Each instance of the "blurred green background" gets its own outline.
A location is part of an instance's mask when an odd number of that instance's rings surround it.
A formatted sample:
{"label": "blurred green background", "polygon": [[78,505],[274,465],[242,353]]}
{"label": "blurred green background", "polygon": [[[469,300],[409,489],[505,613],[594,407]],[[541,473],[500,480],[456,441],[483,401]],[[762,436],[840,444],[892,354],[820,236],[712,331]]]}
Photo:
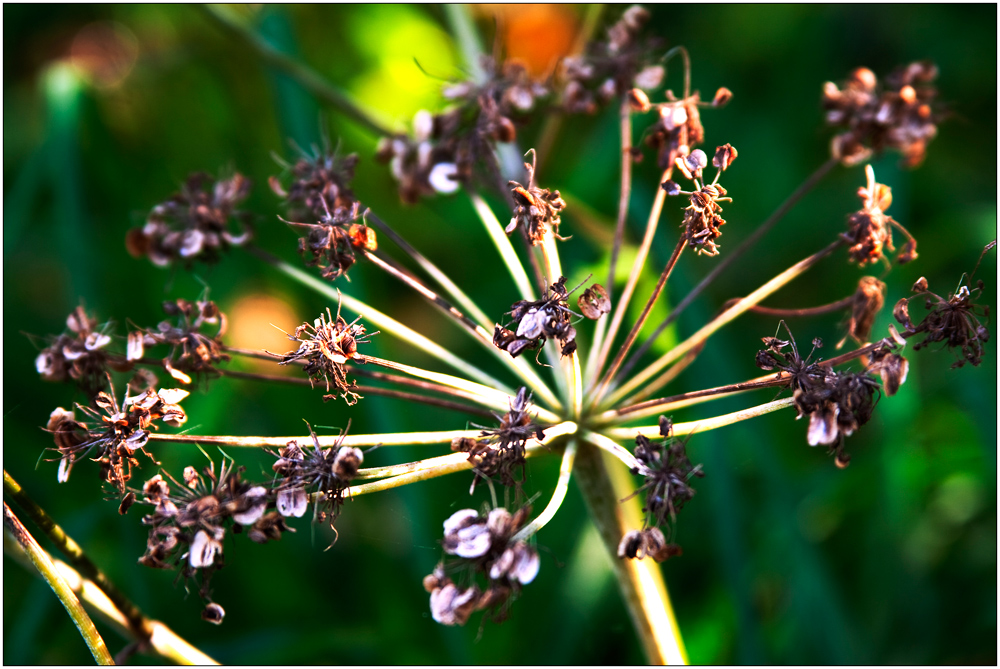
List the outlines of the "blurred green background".
{"label": "blurred green background", "polygon": [[[353,187],[358,197],[461,283],[488,314],[500,317],[514,299],[513,290],[465,196],[442,197],[403,208],[388,170],[372,161],[376,137],[314,100],[294,82],[270,70],[195,6],[4,6],[4,466],[143,610],[225,664],[639,663],[643,657],[577,489],[538,538],[543,567],[503,625],[445,628],[432,622],[421,581],[438,559],[441,521],[458,508],[482,503],[483,489],[469,501],[467,475],[442,479],[352,502],[338,523],[339,541],[302,523],[279,542],[258,547],[241,537],[226,543],[226,568],[213,579],[215,598],[229,613],[221,628],[200,621],[200,599],[173,585],[174,575],[137,566],[145,541],[140,508],[121,518],[83,464],[67,484],[56,484],[56,464],[36,461],[52,440],[40,430],[52,409],[83,399],[72,387],[44,384],[34,370],[35,347],[23,333],[56,334],[80,299],[102,320],[151,326],[162,319],[161,300],[197,297],[204,281],[231,318],[230,342],[282,350],[268,323],[290,329],[330,305],[238,250],[214,267],[172,274],[126,254],[123,236],[192,171],[240,170],[257,184],[245,207],[255,213],[260,245],[294,261],[296,236],[274,218],[280,204],[265,183],[278,170],[271,154],[292,155],[287,140],[315,143],[321,126],[362,158]],[[789,410],[693,438],[688,450],[707,472],[676,528],[685,555],[662,566],[693,663],[996,664],[996,352],[991,342],[981,367],[952,370],[949,351],[910,351],[910,376],[898,395],[881,401],[871,422],[848,440],[853,463],[841,472],[822,451],[806,446],[804,425]],[[725,109],[704,111],[708,147],[731,142],[741,154],[724,181],[735,201],[727,206],[722,251],[736,247],[826,157],[829,137],[819,104],[821,86],[864,64],[881,77],[897,65],[928,57],[940,66],[939,95],[951,111],[919,170],[902,171],[891,153],[874,162],[878,180],[893,187],[892,215],[918,237],[920,258],[890,273],[887,303],[874,332],[884,332],[894,304],[920,275],[946,296],[996,235],[996,5],[764,6],[652,6],[651,32],[691,52],[694,87],[708,97],[721,85],[736,95]],[[441,110],[440,80],[462,77],[462,59],[441,6],[260,6],[241,15],[269,41],[346,89],[393,128],[406,129],[417,109]],[[357,432],[463,428],[465,416],[371,396],[351,409],[304,389],[216,379],[185,402],[195,434],[285,435],[302,433],[302,421]],[[567,118],[539,179],[571,199],[561,232],[575,237],[560,246],[572,284],[607,265],[607,253],[576,226],[586,207],[610,222],[617,206],[617,113],[608,108],[595,116]],[[833,239],[857,204],[863,171],[838,168],[758,246],[713,284],[659,344],[660,349],[698,329],[727,298],[741,295]],[[88,664],[91,660],[77,632],[46,586],[4,558],[4,664]],[[545,71],[548,55],[568,49],[586,7],[474,8],[484,34]],[[712,338],[697,362],[666,390],[671,394],[755,377],[759,336],[774,334],[775,319],[749,315]],[[423,302],[367,265],[352,269],[350,292],[490,370],[495,362]],[[769,300],[773,306],[816,306],[850,294],[862,273],[839,253]],[[638,240],[658,181],[653,160],[637,165],[628,234]],[[674,243],[680,215],[669,202],[640,296],[647,293]],[[687,253],[671,279],[667,302],[679,301],[715,261]],[[791,324],[800,343],[822,336],[830,349],[842,335],[838,315]],[[706,417],[774,399],[761,392],[677,412],[676,421]],[[530,462],[527,492],[547,501],[559,469],[556,458]],[[436,364],[389,336],[379,336],[366,352],[415,364]],[[162,448],[155,454],[172,473],[205,459],[192,448]],[[377,464],[441,453],[445,448],[378,450],[365,461]],[[996,252],[979,269],[985,304],[996,305]],[[251,475],[267,467],[266,457],[240,452]],[[542,124],[534,123],[517,137],[522,151],[533,144]],[[680,92],[681,70],[671,66],[665,86]],[[125,642],[101,627],[114,654]],[[609,7],[600,25],[617,19],[622,7]],[[635,118],[636,137],[652,116]]]}

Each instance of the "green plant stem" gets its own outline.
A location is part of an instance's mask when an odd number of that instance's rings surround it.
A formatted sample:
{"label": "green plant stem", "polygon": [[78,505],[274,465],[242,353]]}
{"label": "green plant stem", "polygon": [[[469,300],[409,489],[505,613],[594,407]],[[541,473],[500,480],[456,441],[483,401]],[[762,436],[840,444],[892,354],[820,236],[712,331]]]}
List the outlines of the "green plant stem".
{"label": "green plant stem", "polygon": [[748,237],[734,249],[726,254],[700,282],[673,308],[667,317],[654,331],[650,336],[634,353],[627,363],[623,366],[619,376],[624,377],[648,350],[664,330],[677,319],[702,291],[730,265],[750,249],[838,164],[836,159],[831,158],[822,165],[811,175]]}
{"label": "green plant stem", "polygon": [[413,247],[387,224],[369,210],[365,218],[389,238],[416,262],[435,282],[477,322],[486,329],[492,327],[493,322],[449,277],[432,262]]}
{"label": "green plant stem", "polygon": [[89,616],[72,590],[56,569],[48,556],[12,512],[6,502],[3,504],[4,526],[22,547],[33,565],[56,595],[76,626],[97,663],[101,665],[114,665],[114,662],[104,642]]}
{"label": "green plant stem", "polygon": [[494,245],[497,249],[515,284],[522,299],[533,302],[536,298],[534,290],[526,272],[506,234],[503,227],[490,208],[480,195],[470,191],[469,196],[476,212],[484,226]]}
{"label": "green plant stem", "polygon": [[565,498],[574,465],[578,447],[578,439],[570,439],[565,448],[561,463],[559,477],[552,496],[542,513],[514,535],[511,540],[513,542],[525,540],[534,535],[555,517]]}
{"label": "green plant stem", "polygon": [[[357,356],[357,361],[369,364],[373,364],[403,372],[408,374],[462,390],[479,394],[482,404],[501,411],[507,411],[513,394],[504,390],[498,390],[449,375],[433,372],[391,361],[370,356]],[[535,405],[534,410],[539,418],[547,422],[554,423],[560,419],[554,413]],[[539,388],[533,388],[544,400],[547,396],[547,388],[543,387]],[[556,401],[556,407],[562,406]]]}
{"label": "green plant stem", "polygon": [[[794,398],[785,398],[735,412],[706,419],[674,424],[672,433],[676,436],[683,436],[715,429],[740,422],[786,408],[794,406]],[[661,435],[659,425],[649,426],[604,429],[604,434],[612,439],[634,439],[639,433],[644,436],[657,438]]]}
{"label": "green plant stem", "polygon": [[37,504],[4,469],[4,491],[28,516],[84,577],[95,583],[127,621],[132,634],[137,639],[147,643],[160,655],[181,664],[218,664],[214,660],[183,640],[163,624],[148,618],[124,595],[90,559],[79,545]]}
{"label": "green plant stem", "polygon": [[[632,133],[631,110],[627,97],[622,97],[619,113],[620,120],[621,164],[620,186],[618,210],[610,258],[608,278],[605,287],[609,299],[614,305],[614,284],[618,257],[623,243],[630,199],[633,159],[631,153],[631,137]],[[592,370],[600,348],[595,343],[603,341],[609,319],[601,318],[596,324],[586,367],[587,370]]]}
{"label": "green plant stem", "polygon": [[365,128],[380,136],[388,136],[393,134],[388,128],[374,118],[373,114],[365,110],[346,93],[332,84],[312,69],[273,47],[253,31],[222,9],[211,5],[201,5],[204,12],[217,25],[249,47],[266,63],[293,79],[318,99],[338,110]]}
{"label": "green plant stem", "polygon": [[679,361],[675,362],[667,369],[641,390],[636,393],[628,399],[628,404],[636,403],[652,395],[664,386],[668,384],[678,376],[689,366],[693,363],[704,349],[705,343],[693,348],[684,355]]}
{"label": "green plant stem", "polygon": [[592,366],[588,364],[588,368],[585,375],[587,388],[592,387],[601,372],[619,328],[626,314],[628,303],[636,287],[652,243],[662,211],[666,193],[659,184],[669,179],[673,168],[668,168],[661,176],[647,223],[646,230],[634,261],[632,270],[620,297],[614,309],[613,317],[606,335],[601,341],[595,340],[591,346],[599,346],[600,350]]}
{"label": "green plant stem", "polygon": [[682,342],[608,396],[606,405],[615,405],[631,392],[640,387],[668,364],[681,357],[695,347],[700,345],[719,329],[803,273],[843,244],[843,240],[838,240],[820,251],[804,259],[778,275],[719,315],[683,342]]}
{"label": "green plant stem", "polygon": [[[148,640],[137,636],[127,617],[98,585],[91,580],[84,577],[69,565],[45,552],[56,569],[84,605],[98,614],[101,619],[124,638],[133,639],[139,643],[139,650],[149,649],[164,658],[181,665],[218,665],[216,661],[178,636],[167,626],[157,620],[147,620],[147,629],[151,630]],[[10,534],[5,532],[4,537],[4,553],[16,561],[29,572],[40,578],[41,576],[35,569],[23,549]]]}
{"label": "green plant stem", "polygon": [[788,385],[789,379],[787,375],[776,377],[772,375],[739,383],[680,394],[668,397],[650,400],[602,413],[595,418],[594,423],[599,425],[633,420],[679,409],[712,400],[752,391],[757,389],[784,386]]}
{"label": "green plant stem", "polygon": [[[493,334],[476,323],[404,270],[366,250],[365,255],[372,263],[409,286],[445,314],[460,324],[465,332],[472,335],[477,342],[485,347],[490,354],[497,358],[529,386],[537,389],[544,388],[545,384],[524,359],[514,358],[494,345],[492,340]],[[544,394],[552,395],[551,391],[539,391],[539,395]]]}
{"label": "green plant stem", "polygon": [[575,478],[610,558],[613,570],[628,611],[649,664],[687,664],[687,656],[659,565],[652,560],[638,560],[620,559],[617,554],[618,543],[627,531],[640,528],[642,524],[638,496],[619,503],[635,491],[627,471],[608,462],[602,451],[588,444],[582,444],[575,462]]}
{"label": "green plant stem", "polygon": [[[425,445],[449,443],[454,439],[464,437],[475,438],[480,435],[480,430],[454,430],[435,432],[412,432],[337,436],[333,435],[316,436],[320,446],[326,448],[337,446],[380,446]],[[282,447],[292,440],[305,445],[313,444],[311,436],[268,437],[252,436],[248,437],[215,435],[209,436],[160,434],[151,432],[149,440],[173,443],[196,443],[235,447],[268,448]]]}

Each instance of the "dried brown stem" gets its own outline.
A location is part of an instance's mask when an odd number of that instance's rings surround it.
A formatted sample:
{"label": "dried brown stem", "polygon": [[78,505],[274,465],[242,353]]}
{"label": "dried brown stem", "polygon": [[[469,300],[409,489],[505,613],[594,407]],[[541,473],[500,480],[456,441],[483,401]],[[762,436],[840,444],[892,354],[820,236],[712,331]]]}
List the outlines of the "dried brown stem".
{"label": "dried brown stem", "polygon": [[[491,412],[479,407],[475,407],[438,398],[373,386],[363,385],[356,385],[352,389],[361,396],[368,394],[388,397],[436,406],[489,418],[494,417]],[[287,383],[313,387],[311,380],[293,377],[275,376],[246,372],[232,371],[222,371],[223,375],[228,377],[269,382]]]}
{"label": "dried brown stem", "polygon": [[683,236],[678,242],[646,304],[618,352],[599,383],[594,394],[593,406],[597,404],[602,398],[607,388],[631,346],[635,341],[639,333],[654,305],[664,288],[668,279],[687,243],[687,239]]}

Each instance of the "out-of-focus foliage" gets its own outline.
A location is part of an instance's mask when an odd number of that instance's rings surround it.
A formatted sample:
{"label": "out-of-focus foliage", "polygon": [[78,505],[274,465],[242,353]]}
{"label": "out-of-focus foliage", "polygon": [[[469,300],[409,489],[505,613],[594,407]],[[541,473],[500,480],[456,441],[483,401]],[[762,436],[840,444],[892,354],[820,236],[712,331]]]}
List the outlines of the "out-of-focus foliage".
{"label": "out-of-focus foliage", "polygon": [[[500,315],[512,303],[512,287],[500,267],[464,195],[402,207],[388,169],[373,162],[375,138],[267,68],[194,6],[4,5],[4,465],[143,609],[222,662],[239,664],[636,663],[643,657],[579,495],[573,490],[557,519],[539,535],[542,570],[502,626],[444,628],[432,622],[421,580],[439,558],[440,525],[466,493],[468,478],[441,479],[347,504],[332,551],[328,532],[304,527],[265,547],[238,540],[225,546],[227,564],[213,585],[228,614],[221,628],[200,621],[200,598],[172,585],[173,574],[140,567],[145,535],[138,512],[120,518],[83,462],[69,483],[56,485],[56,464],[36,460],[51,438],[40,430],[53,407],[83,400],[69,387],[40,382],[33,365],[36,348],[21,332],[56,333],[80,299],[103,320],[154,325],[163,299],[195,298],[205,282],[232,321],[232,344],[283,351],[268,323],[288,330],[328,306],[237,249],[215,267],[171,274],[125,253],[124,234],[193,171],[239,170],[257,184],[244,207],[256,213],[259,245],[287,259],[295,256],[295,235],[275,218],[279,204],[265,182],[277,169],[270,152],[290,156],[289,137],[305,147],[324,129],[361,157],[354,186],[356,194],[463,285],[488,314]],[[848,443],[853,463],[844,472],[805,441],[805,425],[787,411],[693,438],[688,451],[708,472],[677,526],[685,554],[663,567],[692,661],[708,663],[996,663],[996,348],[990,341],[982,367],[951,370],[949,352],[910,351],[910,379]],[[694,86],[708,97],[721,85],[735,93],[727,108],[704,115],[709,146],[732,142],[741,157],[725,181],[731,195],[722,253],[744,239],[828,155],[828,137],[819,103],[822,84],[863,65],[879,74],[924,57],[938,63],[940,96],[952,110],[918,171],[901,171],[890,153],[874,163],[879,180],[893,188],[893,215],[919,239],[920,258],[890,273],[890,306],[923,274],[937,293],[948,293],[996,233],[996,6],[659,6],[652,6],[651,31],[691,52]],[[441,109],[440,80],[462,77],[462,60],[440,6],[261,6],[245,16],[273,45],[303,60],[401,130],[421,108]],[[351,410],[307,390],[216,379],[185,402],[195,434],[300,435],[303,422],[364,432],[462,427],[460,416],[371,396]],[[751,254],[743,258],[682,316],[672,337],[692,333],[722,304],[832,241],[855,206],[863,170],[838,168]],[[539,178],[566,196],[564,266],[606,267],[607,259],[577,227],[579,200],[611,221],[617,202],[618,144],[615,110],[566,120]],[[4,558],[4,664],[89,663],[89,657],[74,627],[44,585]],[[569,49],[585,9],[523,6],[493,17],[477,9],[478,25],[544,74],[555,49]],[[761,336],[774,334],[775,319],[749,315],[712,339],[699,360],[671,388],[693,390],[760,375],[752,363]],[[368,266],[359,265],[351,274],[352,292],[459,353],[476,356],[479,350],[417,298]],[[861,274],[839,254],[773,298],[774,306],[812,306],[848,295]],[[637,165],[629,235],[638,238],[658,181],[653,160]],[[674,303],[709,270],[713,259],[687,254],[672,277],[668,299]],[[841,337],[836,316],[791,324],[800,342],[823,336],[829,349]],[[652,255],[661,267],[673,245],[680,214],[669,205]],[[548,498],[559,464],[545,459],[530,463],[528,485]],[[155,451],[170,472],[204,460],[196,450],[170,446]],[[745,395],[678,413],[680,421],[746,407]],[[424,359],[387,337],[379,337],[370,353],[420,363]],[[996,253],[980,267],[984,303],[996,305]],[[531,146],[543,125],[539,121],[519,134],[521,150]],[[264,459],[240,453],[251,474],[264,472]],[[679,93],[682,73],[671,64],[666,85]],[[125,643],[102,627],[113,653]],[[886,308],[874,330],[883,333],[891,317]]]}

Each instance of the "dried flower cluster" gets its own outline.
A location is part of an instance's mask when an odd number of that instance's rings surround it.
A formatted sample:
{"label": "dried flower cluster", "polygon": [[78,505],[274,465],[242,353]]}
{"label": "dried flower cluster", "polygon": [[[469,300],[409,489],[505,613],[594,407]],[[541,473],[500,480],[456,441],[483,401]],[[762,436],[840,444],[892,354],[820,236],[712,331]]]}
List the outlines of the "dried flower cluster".
{"label": "dried flower cluster", "polygon": [[645,491],[643,511],[647,514],[643,530],[631,530],[624,535],[618,547],[618,555],[622,558],[642,559],[648,555],[658,562],[682,554],[679,546],[667,543],[665,536],[659,526],[667,526],[676,520],[676,515],[695,494],[695,489],[689,484],[692,478],[705,476],[701,465],[692,466],[686,452],[686,442],[672,437],[672,422],[662,415],[659,422],[662,441],[657,443],[640,434],[636,436],[635,458],[641,465],[632,472],[642,475],[645,480],[635,493]]}
{"label": "dried flower cluster", "polygon": [[571,355],[576,349],[576,330],[571,324],[571,312],[566,304],[570,293],[565,288],[566,278],[562,276],[548,288],[551,296],[534,301],[521,300],[513,304],[510,313],[512,320],[508,325],[517,324],[514,331],[499,325],[495,326],[493,342],[497,347],[508,352],[512,357],[516,357],[526,350],[536,350],[541,348],[547,339],[556,339],[561,343],[561,356]]}
{"label": "dried flower cluster", "polygon": [[[251,182],[238,173],[227,179],[216,180],[206,173],[197,173],[188,177],[180,191],[152,209],[143,227],[130,230],[126,238],[126,247],[134,257],[146,257],[157,266],[168,266],[181,260],[189,268],[196,259],[208,263],[216,263],[230,246],[241,246],[250,240],[249,214],[235,209],[249,195]],[[236,221],[236,232],[230,230],[230,220]]]}
{"label": "dried flower cluster", "polygon": [[849,231],[842,234],[842,238],[850,244],[849,252],[850,258],[860,266],[878,261],[885,261],[884,250],[895,251],[892,241],[891,227],[897,227],[908,239],[896,259],[899,264],[904,264],[917,258],[916,241],[904,227],[885,213],[892,201],[891,189],[887,186],[876,182],[874,172],[871,165],[866,165],[867,187],[858,188],[858,196],[862,199],[863,205],[862,209],[852,214],[848,220]]}
{"label": "dried flower cluster", "polygon": [[496,143],[511,143],[516,137],[516,124],[526,119],[539,99],[548,95],[548,88],[531,80],[526,68],[515,62],[498,63],[484,55],[481,62],[486,78],[481,82],[467,81],[450,84],[444,88],[444,97],[452,102],[451,106],[437,115],[421,109],[413,119],[413,136],[402,134],[380,140],[375,159],[389,164],[393,176],[399,183],[400,198],[413,205],[423,195],[455,192],[461,184],[471,183],[476,164],[485,162],[493,177],[497,173],[493,152]]}
{"label": "dried flower cluster", "polygon": [[722,201],[732,201],[727,195],[727,191],[718,183],[719,177],[737,157],[737,151],[729,144],[717,148],[711,164],[718,169],[713,183],[705,183],[702,172],[708,165],[707,155],[698,148],[688,155],[676,158],[676,166],[695,186],[695,191],[684,191],[674,180],[667,180],[661,186],[669,196],[687,195],[690,203],[686,209],[681,226],[685,228],[684,237],[689,245],[698,253],[712,256],[717,255],[719,247],[715,242],[722,234],[719,228],[726,223],[720,215],[722,208],[718,203]]}
{"label": "dried flower cluster", "polygon": [[[901,343],[883,340],[873,356],[873,361],[863,373],[839,372],[817,362],[811,362],[812,354],[803,360],[789,331],[790,340],[782,340],[775,337],[764,337],[765,349],[757,352],[756,365],[765,370],[776,370],[789,376],[795,406],[799,417],[809,416],[807,439],[810,446],[827,445],[836,456],[836,465],[842,468],[848,465],[850,457],[843,449],[844,439],[869,420],[880,395],[880,386],[869,374],[879,373],[887,395],[893,395],[905,380],[909,365],[902,356],[891,351]],[[822,340],[813,339],[813,352],[822,346]]]}
{"label": "dried flower cluster", "polygon": [[625,11],[619,21],[608,28],[606,40],[591,42],[583,55],[564,58],[563,65],[562,105],[567,112],[592,114],[602,105],[625,94],[632,88],[649,91],[660,86],[666,70],[660,65],[647,65],[653,52],[659,48],[662,42],[657,39],[639,40],[639,34],[649,19],[649,12],[642,7],[632,6]]}
{"label": "dried flower cluster", "polygon": [[[127,360],[131,363],[141,360],[145,354],[146,347],[165,345],[170,346],[170,353],[161,361],[164,368],[173,378],[188,385],[192,380],[189,374],[206,373],[217,373],[217,365],[230,359],[223,351],[222,337],[226,332],[227,320],[225,315],[214,302],[207,300],[190,301],[183,299],[163,302],[163,309],[167,315],[177,317],[177,325],[168,320],[161,321],[156,327],[129,333],[126,355]],[[200,331],[206,326],[214,326],[215,332],[211,336]]]}
{"label": "dried flower cluster", "polygon": [[527,440],[534,438],[540,440],[544,437],[541,426],[534,421],[534,416],[530,413],[531,399],[526,387],[522,387],[510,403],[510,410],[502,416],[494,413],[501,425],[493,428],[482,427],[481,437],[477,439],[462,437],[454,439],[451,445],[452,451],[469,453],[469,461],[475,463],[473,489],[480,478],[488,480],[498,477],[501,484],[507,487],[515,486],[519,488],[522,481],[525,462],[525,448]]}
{"label": "dried flower cluster", "polygon": [[283,198],[290,218],[296,219],[310,217],[320,219],[332,211],[335,218],[338,212],[351,210],[357,201],[350,187],[358,161],[358,156],[353,153],[342,157],[325,142],[322,150],[314,145],[312,156],[300,150],[300,156],[294,165],[281,163],[291,178],[287,189],[278,177],[272,176],[268,181],[273,192]]}
{"label": "dried flower cluster", "polygon": [[[523,507],[513,514],[503,507],[497,507],[484,516],[473,509],[463,509],[456,512],[444,522],[443,552],[458,559],[440,562],[432,573],[424,578],[424,587],[430,594],[430,608],[434,620],[444,625],[464,625],[474,611],[488,610],[494,622],[505,619],[510,601],[518,595],[521,587],[533,581],[539,570],[540,563],[537,551],[524,542],[512,539],[530,517],[530,507]],[[484,590],[475,582],[477,577],[484,577],[487,584]],[[463,585],[457,585],[451,576],[456,576]]]}
{"label": "dried flower cluster", "polygon": [[312,447],[301,447],[293,440],[279,450],[278,459],[272,467],[280,482],[275,488],[277,510],[281,516],[302,517],[307,509],[310,491],[316,495],[313,518],[317,522],[328,522],[332,528],[344,501],[344,491],[357,474],[364,456],[360,449],[342,445],[344,434],[337,446],[323,449],[314,433],[311,429]]}
{"label": "dried flower cluster", "polygon": [[105,332],[110,328],[106,326],[99,328],[96,318],[88,315],[82,306],[78,306],[67,318],[66,325],[72,334],[62,334],[50,338],[51,343],[39,353],[35,360],[36,371],[47,381],[64,382],[69,379],[75,380],[88,396],[93,396],[105,386],[108,360],[108,354],[103,350],[113,339]]}
{"label": "dried flower cluster", "polygon": [[659,118],[646,132],[646,144],[657,152],[657,164],[660,169],[667,170],[676,165],[679,159],[689,156],[695,148],[704,142],[705,131],[700,119],[699,106],[722,107],[733,97],[728,88],[719,88],[710,103],[703,103],[697,91],[678,100],[669,89],[666,93],[667,102],[654,105],[649,105],[639,97],[633,105],[639,112],[654,107],[658,110]]}
{"label": "dried flower cluster", "polygon": [[541,189],[534,184],[535,162],[533,156],[533,162],[524,164],[528,174],[528,186],[526,187],[515,181],[508,181],[514,203],[514,215],[504,231],[509,235],[519,227],[524,231],[533,246],[542,243],[546,233],[551,229],[554,237],[561,239],[558,235],[558,229],[561,221],[559,213],[567,206],[557,190]]}
{"label": "dried flower cluster", "polygon": [[937,67],[929,61],[919,61],[898,69],[887,77],[885,86],[880,85],[876,76],[872,71],[864,67],[854,70],[847,81],[840,87],[830,81],[823,85],[823,106],[827,111],[826,120],[829,125],[847,128],[842,133],[835,136],[831,145],[832,155],[847,166],[857,165],[869,159],[873,152],[880,152],[886,148],[894,148],[902,153],[902,163],[909,168],[918,167],[925,157],[927,144],[935,137],[941,114],[933,107],[937,92],[930,84],[938,75]]}
{"label": "dried flower cluster", "polygon": [[294,227],[306,230],[307,234],[299,239],[299,251],[307,266],[319,267],[322,277],[331,281],[345,275],[356,260],[357,250],[372,251],[377,250],[377,237],[373,229],[364,224],[364,213],[359,202],[355,201],[350,208],[338,208],[331,214],[328,208],[317,223],[285,222]]}
{"label": "dried flower cluster", "polygon": [[142,450],[149,438],[149,429],[157,427],[153,421],[160,421],[177,427],[187,420],[185,411],[177,404],[190,393],[181,389],[161,389],[158,393],[150,390],[135,396],[126,395],[120,407],[113,394],[99,392],[93,402],[103,414],[93,408],[77,404],[77,408],[98,422],[94,428],[76,420],[74,412],[59,407],[51,413],[46,429],[53,434],[60,460],[58,480],[64,483],[68,478],[74,463],[96,451],[95,461],[101,464],[101,479],[115,486],[119,493],[125,494],[125,486],[131,475],[131,468],[139,464],[133,454]]}
{"label": "dried flower cluster", "polygon": [[[901,299],[894,308],[894,318],[905,327],[908,336],[923,334],[924,338],[913,347],[917,350],[936,342],[943,342],[948,348],[960,350],[960,355],[952,367],[959,368],[969,361],[974,367],[980,364],[984,351],[984,345],[989,339],[989,331],[980,319],[989,320],[989,306],[975,304],[974,298],[983,291],[983,281],[978,281],[976,288],[970,289],[964,284],[946,299],[930,291],[926,279],[922,277],[912,288],[917,295]],[[909,313],[909,302],[921,296],[925,298],[924,305],[928,312],[922,321],[915,325],[911,321]]]}
{"label": "dried flower cluster", "polygon": [[[281,365],[297,362],[304,363],[304,370],[312,381],[323,381],[328,393],[332,387],[351,406],[360,397],[353,390],[357,384],[348,380],[345,364],[348,360],[363,362],[363,355],[358,354],[357,345],[368,341],[375,333],[368,333],[363,325],[359,324],[360,317],[349,324],[339,315],[334,319],[328,309],[326,314],[314,320],[313,324],[303,323],[288,338],[299,343],[298,349],[283,355],[270,354],[280,358]],[[334,394],[324,395],[324,400],[334,399]]]}
{"label": "dried flower cluster", "polygon": [[138,561],[142,565],[158,569],[177,569],[186,580],[201,574],[200,596],[209,601],[202,618],[217,624],[221,623],[224,612],[220,606],[211,602],[210,579],[215,570],[223,567],[223,544],[227,531],[239,533],[245,530],[252,541],[259,543],[280,539],[282,532],[290,530],[277,512],[266,512],[269,502],[269,491],[264,486],[254,485],[242,479],[243,467],[235,467],[231,461],[224,463],[217,474],[213,463],[203,469],[202,475],[192,466],[185,467],[182,484],[168,475],[170,483],[158,474],[144,483],[138,502],[155,507],[152,512],[143,517],[143,524],[149,527],[146,552]]}

